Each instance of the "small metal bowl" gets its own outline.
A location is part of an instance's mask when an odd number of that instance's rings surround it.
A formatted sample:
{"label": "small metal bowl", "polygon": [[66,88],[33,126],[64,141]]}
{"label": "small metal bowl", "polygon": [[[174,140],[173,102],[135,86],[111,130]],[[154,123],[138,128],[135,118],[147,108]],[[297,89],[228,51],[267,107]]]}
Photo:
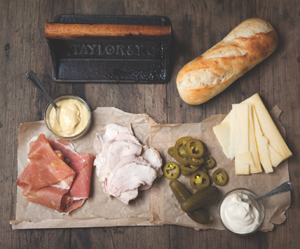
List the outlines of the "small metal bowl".
{"label": "small metal bowl", "polygon": [[91,124],[91,111],[88,105],[84,100],[77,96],[73,95],[62,95],[53,100],[56,103],[62,100],[67,100],[72,99],[76,100],[82,104],[87,108],[89,115],[89,119],[87,124],[83,130],[79,133],[73,136],[68,137],[66,136],[61,136],[55,133],[50,124],[50,113],[53,107],[53,105],[49,102],[46,107],[45,109],[44,116],[44,120],[47,127],[53,134],[63,139],[72,140],[77,139],[83,136],[88,130]]}
{"label": "small metal bowl", "polygon": [[226,229],[227,230],[235,234],[240,235],[249,235],[255,233],[259,229],[262,224],[264,220],[265,214],[265,210],[263,205],[262,202],[253,202],[252,205],[257,209],[259,216],[258,220],[258,224],[254,227],[254,229],[248,232],[239,232],[231,230],[223,221],[222,218],[221,208],[223,203],[226,198],[233,194],[243,194],[248,196],[249,200],[252,200],[258,197],[254,192],[248,189],[242,188],[236,188],[238,189],[234,189],[225,194],[221,201],[220,202],[218,209],[219,213],[219,216],[222,224]]}

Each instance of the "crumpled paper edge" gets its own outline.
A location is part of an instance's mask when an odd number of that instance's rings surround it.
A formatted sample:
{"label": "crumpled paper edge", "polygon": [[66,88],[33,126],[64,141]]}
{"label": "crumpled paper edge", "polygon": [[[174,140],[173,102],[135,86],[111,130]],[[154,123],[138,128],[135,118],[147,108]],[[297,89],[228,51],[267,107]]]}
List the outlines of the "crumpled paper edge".
{"label": "crumpled paper edge", "polygon": [[[153,218],[146,220],[144,218],[120,219],[110,219],[110,220],[103,218],[73,219],[69,220],[51,219],[51,226],[48,226],[49,220],[45,220],[38,222],[31,222],[27,220],[14,220],[10,221],[11,226],[12,224],[12,229],[35,229],[58,228],[68,228],[91,227],[102,227],[125,226],[151,226],[174,225],[189,227],[193,228],[196,230],[217,229],[213,227],[196,227],[192,225],[180,224],[176,224],[164,222],[161,218],[163,215],[163,209],[159,206],[163,201],[161,200],[162,196],[159,195],[159,191],[155,187],[155,181],[154,186],[151,190],[151,206],[152,210]],[[279,224],[283,223],[286,219],[286,210],[290,207],[291,203],[291,193],[289,196],[289,205],[282,207],[275,212],[270,219],[269,226],[264,229],[259,230],[265,232],[272,231],[274,227],[274,224]],[[278,119],[282,111],[277,107],[279,106],[274,106],[270,112],[272,118],[280,132],[285,139],[285,132],[284,128],[281,124]],[[114,108],[118,115],[125,112],[121,110]],[[150,116],[150,125],[157,124]],[[218,115],[214,115],[202,121],[206,121]],[[283,221],[278,220],[278,216],[285,220]],[[145,114],[131,114],[134,115],[149,115]],[[105,225],[98,225],[105,221]],[[42,123],[44,121],[36,121]],[[158,178],[156,181],[162,180]],[[151,141],[149,142],[150,146],[151,146]],[[226,230],[224,228],[219,230]],[[181,125],[179,124],[173,124],[176,125]],[[19,128],[20,129],[22,123]],[[286,163],[288,162],[286,159]]]}
{"label": "crumpled paper edge", "polygon": [[[38,222],[31,222],[27,220],[21,220],[19,221],[15,220],[10,222],[12,229],[36,229],[59,228],[70,228],[99,227],[99,223],[100,224],[104,222],[107,224],[100,226],[103,227],[126,226],[153,226],[153,220],[149,220],[135,218],[131,219],[115,219],[109,220],[102,218],[92,218],[90,219],[79,219],[65,220],[53,219],[49,220],[45,220]],[[49,221],[51,221],[51,226],[49,226]]]}

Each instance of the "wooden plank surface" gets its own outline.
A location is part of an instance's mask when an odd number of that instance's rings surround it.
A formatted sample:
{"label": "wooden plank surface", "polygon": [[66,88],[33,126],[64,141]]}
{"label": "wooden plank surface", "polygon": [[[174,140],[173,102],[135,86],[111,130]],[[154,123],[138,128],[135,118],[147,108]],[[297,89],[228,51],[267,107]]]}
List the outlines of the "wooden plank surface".
{"label": "wooden plank surface", "polygon": [[[296,0],[250,0],[246,1],[232,0],[213,1],[207,0],[155,0],[151,1],[123,0],[88,0],[42,1],[0,0],[0,7],[0,162],[0,248],[159,248],[300,248],[300,202],[300,169],[298,165],[300,160],[300,131],[299,127],[300,115],[299,85],[300,79],[300,2]],[[20,123],[41,120],[47,100],[35,89],[25,81],[25,73],[29,70],[35,71],[52,97],[65,93],[73,93],[87,100],[93,110],[99,106],[113,106],[132,113],[147,113],[160,123],[175,123],[198,122],[214,114],[227,113],[231,108],[231,104],[239,102],[258,92],[269,110],[276,104],[283,110],[280,120],[287,132],[287,143],[294,155],[289,161],[290,178],[296,188],[292,193],[292,207],[286,211],[287,221],[280,225],[276,225],[273,231],[268,233],[259,232],[250,236],[242,237],[235,236],[225,231],[210,230],[206,231],[198,231],[188,228],[174,226],[152,227],[123,227],[72,229],[26,230],[13,231],[8,221],[15,218],[17,166],[17,131]],[[166,15],[171,21],[173,32],[173,44],[171,56],[171,80],[166,84],[57,84],[51,78],[51,60],[49,50],[44,35],[44,24],[52,20],[58,14],[138,15]],[[279,34],[279,44],[277,50],[271,56],[238,80],[224,92],[205,104],[198,106],[189,106],[180,99],[175,82],[177,74],[182,66],[214,45],[242,21],[251,17],[260,17],[270,22]]]}

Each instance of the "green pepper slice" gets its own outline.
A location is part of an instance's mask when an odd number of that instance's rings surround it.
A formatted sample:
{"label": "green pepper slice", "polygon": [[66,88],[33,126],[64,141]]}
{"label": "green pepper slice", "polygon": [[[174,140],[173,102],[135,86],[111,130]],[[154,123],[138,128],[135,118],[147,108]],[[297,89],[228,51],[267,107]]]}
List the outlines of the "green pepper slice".
{"label": "green pepper slice", "polygon": [[178,155],[182,158],[187,158],[189,156],[186,151],[183,145],[180,145],[177,149],[177,151]]}
{"label": "green pepper slice", "polygon": [[176,153],[175,147],[169,147],[168,150],[168,154],[175,159],[178,163],[186,165],[188,165],[188,163],[187,158],[182,158],[177,154],[179,153]]}
{"label": "green pepper slice", "polygon": [[227,174],[223,168],[218,168],[220,169],[215,170],[213,174],[213,181],[216,185],[220,186],[224,186],[228,181],[228,178]]}
{"label": "green pepper slice", "polygon": [[184,165],[180,164],[180,166],[181,170],[189,173],[192,173],[198,170],[199,168],[199,166],[189,165]]}
{"label": "green pepper slice", "polygon": [[172,157],[180,164],[185,165],[189,165],[188,160],[188,158],[186,158],[179,156],[179,155],[176,148],[174,147],[173,151],[173,155]]}
{"label": "green pepper slice", "polygon": [[201,158],[204,152],[204,148],[203,145],[201,141],[197,139],[191,139],[187,141],[185,146],[186,148],[187,153],[190,157],[195,158]]}
{"label": "green pepper slice", "polygon": [[174,147],[178,155],[182,158],[187,158],[189,156],[186,150],[185,146],[188,140],[192,139],[192,137],[190,137],[186,136],[188,137],[183,137],[177,140]]}
{"label": "green pepper slice", "polygon": [[189,172],[182,169],[181,170],[181,175],[186,176],[188,176],[192,174],[194,172]]}
{"label": "green pepper slice", "polygon": [[176,151],[175,147],[172,147],[168,148],[168,154],[175,159],[178,163],[186,165],[188,165],[188,163],[187,158],[181,158]]}
{"label": "green pepper slice", "polygon": [[190,165],[199,166],[204,163],[204,161],[203,157],[199,158],[196,158],[188,157],[188,162]]}
{"label": "green pepper slice", "polygon": [[214,158],[210,156],[205,156],[204,159],[204,166],[207,170],[210,169],[214,168],[216,166],[216,162]]}
{"label": "green pepper slice", "polygon": [[168,149],[168,153],[172,158],[174,155],[174,147],[169,147]]}
{"label": "green pepper slice", "polygon": [[173,162],[170,162],[166,163],[163,169],[164,176],[171,180],[178,178],[180,174],[180,167],[177,163]]}
{"label": "green pepper slice", "polygon": [[208,170],[203,166],[202,166],[198,169],[200,170],[206,173],[207,173]]}
{"label": "green pepper slice", "polygon": [[185,145],[185,143],[189,140],[193,138],[189,136],[185,136],[187,137],[182,137],[177,140],[175,144],[175,147],[178,147],[183,144]]}
{"label": "green pepper slice", "polygon": [[204,172],[200,170],[199,170],[197,171],[191,175],[190,179],[190,183],[191,187],[197,190],[203,189],[204,188],[210,185],[210,179],[208,175]]}

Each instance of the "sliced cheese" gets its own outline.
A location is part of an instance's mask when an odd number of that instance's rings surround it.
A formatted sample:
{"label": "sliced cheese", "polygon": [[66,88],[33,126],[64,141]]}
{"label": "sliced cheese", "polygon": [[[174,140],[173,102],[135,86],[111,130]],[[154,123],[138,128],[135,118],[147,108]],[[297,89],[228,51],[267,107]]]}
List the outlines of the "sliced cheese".
{"label": "sliced cheese", "polygon": [[[282,161],[292,156],[292,154],[281,135],[279,132],[270,115],[263,103],[259,95],[258,94],[254,94],[254,95],[247,99],[243,102],[241,103],[246,103],[253,104],[255,108],[261,129],[262,132],[269,142],[270,146],[282,157]],[[273,158],[271,159],[275,162],[277,158]]]}
{"label": "sliced cheese", "polygon": [[237,109],[236,113],[239,125],[240,139],[236,152],[236,154],[240,154],[249,151],[249,124],[248,120],[249,116],[248,112],[249,108],[248,104],[240,104],[236,105],[233,105],[233,109]]}
{"label": "sliced cheese", "polygon": [[270,155],[270,159],[273,167],[277,167],[283,160],[282,156],[271,146],[269,144],[268,147]]}
{"label": "sliced cheese", "polygon": [[253,107],[250,103],[249,105],[249,148],[252,155],[253,163],[253,168],[251,165],[250,169],[250,173],[257,173],[262,172],[262,170],[259,158],[256,140],[255,135],[254,125],[253,118]]}
{"label": "sliced cheese", "polygon": [[249,132],[248,127],[249,129],[248,122],[248,104],[233,104],[232,107],[232,115],[230,119],[230,137],[229,154],[232,159],[236,154],[240,154],[248,151],[249,149],[249,140],[248,136]]}
{"label": "sliced cheese", "polygon": [[[234,110],[232,107],[232,112],[229,121],[230,130],[229,137],[229,158],[232,159],[235,157],[236,152],[238,145],[240,141],[240,131],[238,119],[237,113],[237,109],[235,108]],[[234,108],[234,105],[233,106]]]}
{"label": "sliced cheese", "polygon": [[218,125],[212,128],[221,146],[226,157],[230,159],[233,159],[234,155],[233,157],[231,156],[229,151],[230,143],[230,121],[233,111],[231,110],[227,116],[224,119],[221,124]]}
{"label": "sliced cheese", "polygon": [[230,112],[222,122],[222,123],[212,128],[221,146],[226,157],[232,159],[236,156],[235,168],[236,166],[236,174],[245,174],[262,172],[262,166],[266,173],[273,172],[272,166],[276,167],[284,160],[293,155],[292,154],[278,130],[258,94],[257,93],[240,104],[233,104]]}
{"label": "sliced cheese", "polygon": [[225,122],[226,123],[222,123],[214,127],[213,126],[213,130],[222,148],[224,153],[227,158],[230,158],[229,151],[229,141],[230,127],[229,123]]}
{"label": "sliced cheese", "polygon": [[260,161],[263,167],[265,172],[268,173],[273,172],[272,164],[269,155],[268,140],[267,138],[263,136],[256,112],[255,107],[253,110],[253,116],[255,133],[257,144],[258,152]]}
{"label": "sliced cheese", "polygon": [[250,172],[250,168],[253,167],[254,167],[254,163],[251,152],[249,151],[243,153],[235,155],[235,173],[238,175],[248,175]]}

